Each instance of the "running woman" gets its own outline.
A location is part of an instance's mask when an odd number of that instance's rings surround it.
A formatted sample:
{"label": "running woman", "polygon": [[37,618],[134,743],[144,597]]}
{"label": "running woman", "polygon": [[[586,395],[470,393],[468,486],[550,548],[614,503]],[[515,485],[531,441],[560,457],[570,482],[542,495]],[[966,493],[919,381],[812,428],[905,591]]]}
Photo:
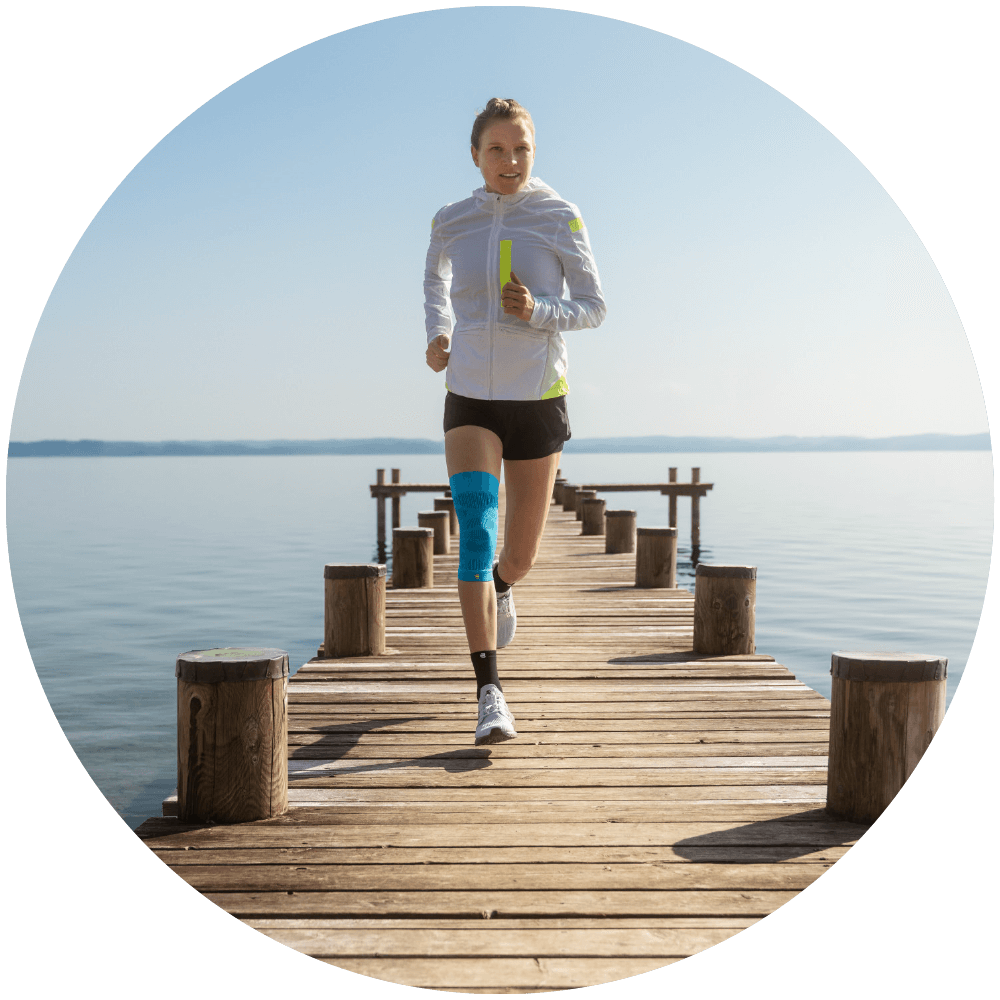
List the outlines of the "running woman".
{"label": "running woman", "polygon": [[[434,216],[424,278],[427,341],[426,362],[436,372],[447,370],[444,425],[447,468],[460,531],[458,589],[479,698],[475,744],[502,742],[518,735],[497,674],[497,650],[513,641],[516,624],[512,587],[529,572],[537,556],[563,444],[571,435],[567,412],[567,352],[563,332],[600,326],[606,311],[596,266],[580,211],[532,173],[535,153],[534,124],[528,111],[513,99],[492,98],[473,122],[470,153],[485,182],[468,198],[445,206]],[[501,464],[506,483],[506,515],[503,546],[495,563]]]}

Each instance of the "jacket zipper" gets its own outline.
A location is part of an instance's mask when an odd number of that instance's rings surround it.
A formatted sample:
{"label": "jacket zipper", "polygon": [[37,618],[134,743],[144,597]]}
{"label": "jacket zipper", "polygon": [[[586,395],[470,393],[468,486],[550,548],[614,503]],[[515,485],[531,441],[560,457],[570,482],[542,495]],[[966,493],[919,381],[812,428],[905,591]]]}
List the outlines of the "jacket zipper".
{"label": "jacket zipper", "polygon": [[494,202],[494,217],[490,232],[490,239],[487,256],[489,300],[490,311],[488,328],[489,332],[490,353],[489,364],[489,383],[488,398],[493,401],[494,395],[494,356],[497,321],[497,314],[499,310],[499,242],[498,238],[500,226],[502,204],[498,194]]}

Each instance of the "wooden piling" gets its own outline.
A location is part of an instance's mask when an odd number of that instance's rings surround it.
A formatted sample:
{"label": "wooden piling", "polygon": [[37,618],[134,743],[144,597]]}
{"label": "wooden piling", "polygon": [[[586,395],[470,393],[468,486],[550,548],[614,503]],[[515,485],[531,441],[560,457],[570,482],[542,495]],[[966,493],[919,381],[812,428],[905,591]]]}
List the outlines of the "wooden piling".
{"label": "wooden piling", "polygon": [[562,502],[563,510],[567,512],[575,512],[575,497],[578,486],[573,484],[565,483],[562,489]]}
{"label": "wooden piling", "polygon": [[434,499],[434,510],[446,510],[449,515],[449,532],[452,537],[458,536],[459,530],[457,515],[455,511],[453,498],[450,495],[446,497]]}
{"label": "wooden piling", "polygon": [[696,571],[693,641],[695,651],[715,655],[746,655],[755,653],[755,610],[756,566],[714,565],[698,564]]}
{"label": "wooden piling", "polygon": [[[669,524],[672,528],[677,526],[677,496],[672,494],[669,497]],[[677,467],[670,467],[668,470],[668,481],[676,484],[678,471]]]}
{"label": "wooden piling", "polygon": [[565,478],[557,477],[553,486],[553,498],[554,502],[561,505],[563,502],[563,488],[567,481]]}
{"label": "wooden piling", "polygon": [[930,743],[944,715],[948,658],[907,653],[863,652],[833,652],[831,667],[832,682],[827,799],[827,811],[832,815],[859,823],[872,823],[880,816],[906,781]]}
{"label": "wooden piling", "polygon": [[594,497],[584,499],[581,504],[582,510],[582,526],[581,535],[597,535],[601,536],[605,534],[605,513],[606,501],[601,498]]}
{"label": "wooden piling", "polygon": [[278,649],[221,648],[186,652],[177,658],[175,672],[177,679],[177,714],[178,817],[184,823],[235,823],[270,818],[286,812],[288,805],[287,715],[288,653]]}
{"label": "wooden piling", "polygon": [[[700,549],[700,498],[697,493],[693,493],[691,497],[691,539],[692,557],[697,562],[697,555]],[[696,484],[700,482],[700,467],[693,467],[691,471],[691,483]]]}
{"label": "wooden piling", "polygon": [[[385,497],[380,495],[376,497],[377,515],[377,525],[378,557],[380,561],[384,561],[386,557],[385,545],[386,533],[386,510]],[[376,469],[376,481],[377,485],[381,486],[385,484],[385,469]]]}
{"label": "wooden piling", "polygon": [[578,488],[575,493],[574,502],[574,509],[577,521],[581,521],[583,514],[583,502],[590,499],[596,498],[597,494],[596,491],[583,489]]}
{"label": "wooden piling", "polygon": [[418,512],[418,526],[426,528],[430,528],[434,531],[433,550],[434,555],[450,554],[450,518],[447,510],[435,510]]}
{"label": "wooden piling", "polygon": [[418,527],[416,528],[393,528],[393,566],[392,581],[394,589],[433,588],[433,551],[434,529]]}
{"label": "wooden piling", "polygon": [[611,510],[605,509],[605,554],[620,553],[630,553],[635,551],[636,543],[636,511],[623,509]]}
{"label": "wooden piling", "polygon": [[676,527],[637,527],[636,532],[636,563],[635,586],[641,588],[676,588],[677,532]]}
{"label": "wooden piling", "polygon": [[[392,501],[392,529],[400,528],[400,510],[401,498],[398,496],[393,496]],[[400,469],[391,469],[392,483],[396,484],[400,483]]]}
{"label": "wooden piling", "polygon": [[329,658],[383,655],[385,647],[386,566],[382,564],[327,564],[324,568],[325,598],[324,627],[324,655]]}

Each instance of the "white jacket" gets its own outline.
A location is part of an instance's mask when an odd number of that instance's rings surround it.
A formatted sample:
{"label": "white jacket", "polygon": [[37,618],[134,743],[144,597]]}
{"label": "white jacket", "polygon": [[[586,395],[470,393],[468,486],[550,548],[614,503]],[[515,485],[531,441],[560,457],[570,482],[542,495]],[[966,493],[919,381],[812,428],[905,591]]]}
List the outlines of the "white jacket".
{"label": "white jacket", "polygon": [[[606,312],[596,266],[579,210],[535,176],[514,195],[490,194],[480,187],[469,198],[445,206],[434,216],[424,278],[427,343],[442,333],[452,335],[445,387],[460,395],[483,399],[537,400],[566,394],[567,351],[563,331],[598,327]],[[532,317],[526,322],[503,312],[500,303],[501,289],[511,268],[536,300]],[[449,304],[455,315],[454,331]]]}

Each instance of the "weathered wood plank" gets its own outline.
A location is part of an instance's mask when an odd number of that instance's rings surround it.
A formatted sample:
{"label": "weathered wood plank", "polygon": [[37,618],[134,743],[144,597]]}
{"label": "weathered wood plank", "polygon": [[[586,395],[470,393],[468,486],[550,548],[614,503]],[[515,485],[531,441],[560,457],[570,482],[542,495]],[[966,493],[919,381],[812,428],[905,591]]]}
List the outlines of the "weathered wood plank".
{"label": "weathered wood plank", "polygon": [[[766,731],[819,732],[829,736],[829,713],[784,713],[770,713],[763,718],[756,712],[743,717],[709,714],[693,718],[676,717],[666,720],[661,716],[643,720],[621,719],[608,720],[588,718],[584,727],[577,721],[560,719],[518,720],[519,733],[536,740],[546,739],[556,742],[574,736],[587,739],[596,734],[595,739],[606,742],[617,736],[625,740],[641,741],[645,737],[658,737],[664,734],[706,732],[754,734],[766,722]],[[400,735],[414,733],[428,734],[461,733],[470,746],[468,721],[456,718],[439,719],[431,715],[421,717],[381,718],[359,715],[355,718],[302,713],[289,723],[292,732],[343,733]]]}
{"label": "weathered wood plank", "polygon": [[427,959],[423,958],[389,958],[385,959],[353,958],[320,959],[352,972],[404,985],[464,991],[470,987],[484,988],[493,993],[495,983],[502,982],[509,989],[542,990],[565,989],[622,979],[659,968],[677,961],[680,957],[634,958],[530,958]]}
{"label": "weathered wood plank", "polygon": [[507,847],[502,846],[402,848],[381,845],[373,847],[323,847],[311,844],[305,847],[268,848],[256,845],[233,848],[153,848],[159,859],[172,866],[196,865],[207,866],[278,865],[431,865],[478,864],[482,865],[578,863],[585,864],[685,864],[693,863],[732,864],[834,863],[846,852],[847,846],[837,845],[815,849],[791,845],[727,846],[692,844],[678,848],[669,846],[619,847],[608,846],[596,847],[545,846]]}
{"label": "weathered wood plank", "polygon": [[469,918],[489,918],[517,916],[554,917],[653,916],[765,916],[796,895],[798,890],[744,889],[652,891],[538,890],[506,891],[405,891],[387,890],[376,892],[340,891],[259,891],[205,892],[206,898],[236,917],[308,916],[401,917],[455,916]]}
{"label": "weathered wood plank", "polygon": [[749,823],[731,821],[613,823],[575,822],[508,823],[497,829],[479,822],[449,820],[438,824],[416,825],[383,824],[376,829],[366,825],[328,827],[265,823],[192,827],[175,823],[161,825],[162,833],[145,837],[150,848],[212,850],[220,848],[373,847],[383,848],[446,847],[475,847],[494,848],[556,844],[565,847],[638,847],[673,845],[688,841],[719,846],[773,845],[816,847],[854,842],[867,827],[838,822],[816,811]]}
{"label": "weathered wood plank", "polygon": [[[516,825],[594,823],[613,825],[649,822],[651,817],[667,822],[734,822],[751,825],[780,819],[811,824],[817,815],[824,816],[825,791],[814,786],[748,790],[739,786],[712,791],[716,797],[710,801],[699,799],[692,789],[652,789],[658,799],[570,799],[548,796],[543,799],[526,798],[533,790],[521,790],[499,802],[488,799],[489,788],[456,798],[451,792],[424,791],[420,801],[404,797],[413,794],[412,788],[392,791],[319,789],[312,793],[319,801],[313,806],[304,798],[295,802],[281,817],[243,826],[251,837],[271,828],[308,831],[312,827],[468,826],[471,817],[482,827]],[[174,838],[189,833],[196,838],[192,843],[211,847],[213,827],[190,827],[179,823],[176,817],[154,816],[136,830],[141,839]]]}
{"label": "weathered wood plank", "polygon": [[[600,744],[545,744],[512,741],[509,747],[469,747],[467,738],[451,743],[386,743],[374,737],[359,741],[351,738],[329,739],[319,736],[308,736],[290,744],[290,756],[296,761],[329,759],[350,762],[365,760],[403,761],[408,760],[453,760],[458,759],[491,760],[494,764],[516,760],[533,761],[529,766],[549,766],[538,761],[553,763],[572,760],[575,766],[595,766],[583,761],[628,758],[638,765],[639,760],[662,759],[666,761],[707,758],[713,761],[724,757],[733,762],[746,762],[752,759],[782,758],[781,764],[798,757],[820,758],[825,761],[827,750],[826,742],[756,744],[693,740],[668,743],[646,743],[638,747],[617,743],[606,747]],[[706,760],[703,766],[712,766]]]}
{"label": "weathered wood plank", "polygon": [[230,826],[186,826],[169,818],[148,820],[137,833],[160,858],[215,903],[289,947],[345,968],[388,981],[462,992],[534,992],[591,985],[645,972],[716,944],[776,909],[840,859],[866,828],[829,819],[823,811],[830,704],[767,654],[709,657],[692,651],[694,594],[682,588],[653,592],[634,588],[634,555],[605,555],[603,538],[582,536],[574,515],[552,506],[536,568],[515,589],[519,619],[516,641],[499,655],[501,677],[521,735],[507,744],[475,748],[476,698],[454,578],[458,552],[434,557],[432,589],[386,589],[386,651],[374,657],[323,658],[324,649],[291,678],[288,714],[290,809],[283,817]]}
{"label": "weathered wood plank", "polygon": [[315,957],[410,957],[417,955],[432,957],[485,957],[531,955],[587,958],[596,955],[613,957],[686,956],[721,942],[739,931],[740,927],[712,928],[659,928],[639,927],[624,929],[580,929],[552,928],[525,930],[499,928],[491,921],[485,930],[481,919],[479,928],[402,928],[399,921],[393,929],[291,928],[257,927],[268,937]]}
{"label": "weathered wood plank", "polygon": [[320,891],[363,892],[403,891],[416,892],[445,891],[539,891],[582,890],[605,891],[638,890],[800,890],[810,884],[830,866],[817,862],[778,864],[718,864],[693,862],[686,864],[566,863],[560,864],[399,864],[213,865],[169,865],[175,873],[202,892],[239,891],[316,892]]}

